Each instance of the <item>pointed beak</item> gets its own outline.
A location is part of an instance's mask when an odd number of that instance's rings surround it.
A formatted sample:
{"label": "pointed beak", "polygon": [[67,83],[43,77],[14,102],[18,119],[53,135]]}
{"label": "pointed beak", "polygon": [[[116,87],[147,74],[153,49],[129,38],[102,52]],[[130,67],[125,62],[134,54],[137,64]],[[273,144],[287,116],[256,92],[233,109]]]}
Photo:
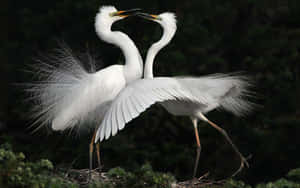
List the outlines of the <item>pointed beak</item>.
{"label": "pointed beak", "polygon": [[113,13],[113,17],[114,16],[126,17],[136,15],[138,11],[142,11],[141,10],[140,8],[136,8],[134,9],[124,10],[118,11]]}
{"label": "pointed beak", "polygon": [[158,15],[149,14],[147,13],[137,12],[136,15],[145,19],[152,20],[152,21],[155,20],[159,20],[159,19]]}

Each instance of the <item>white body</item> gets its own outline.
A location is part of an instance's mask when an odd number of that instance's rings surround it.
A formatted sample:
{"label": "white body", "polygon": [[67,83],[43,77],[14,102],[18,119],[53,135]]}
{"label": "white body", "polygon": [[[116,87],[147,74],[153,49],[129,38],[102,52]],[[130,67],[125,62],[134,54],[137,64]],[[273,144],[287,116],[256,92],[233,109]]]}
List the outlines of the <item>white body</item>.
{"label": "white body", "polygon": [[58,112],[53,121],[52,126],[53,130],[63,130],[67,128],[83,122],[87,122],[91,121],[100,122],[104,115],[111,102],[117,95],[126,84],[126,81],[123,75],[124,67],[120,65],[114,65],[99,71],[93,74],[89,74],[85,79],[86,83],[79,87],[77,92],[65,96],[66,98],[63,103],[59,104],[61,112]]}

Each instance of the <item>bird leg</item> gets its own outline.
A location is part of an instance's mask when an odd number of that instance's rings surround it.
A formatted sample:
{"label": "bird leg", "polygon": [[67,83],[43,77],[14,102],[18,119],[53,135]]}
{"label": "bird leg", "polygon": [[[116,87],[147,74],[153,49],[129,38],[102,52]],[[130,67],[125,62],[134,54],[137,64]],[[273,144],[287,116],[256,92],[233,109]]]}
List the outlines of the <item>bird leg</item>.
{"label": "bird leg", "polygon": [[96,144],[97,158],[98,162],[98,166],[99,172],[101,172],[102,166],[101,167],[100,153],[100,144],[98,141]]}
{"label": "bird leg", "polygon": [[96,134],[97,131],[94,132],[90,145],[89,146],[90,151],[89,149],[89,170],[90,180],[91,178],[91,173],[93,160],[93,156],[94,142]]}
{"label": "bird leg", "polygon": [[220,132],[226,139],[230,144],[236,153],[239,155],[241,162],[239,169],[233,173],[232,177],[239,173],[244,167],[246,164],[246,167],[249,167],[249,165],[247,161],[247,157],[246,159],[239,151],[230,138],[225,130],[218,126],[214,123],[209,120],[201,113],[200,115],[202,119],[209,123],[209,124]]}
{"label": "bird leg", "polygon": [[196,118],[192,118],[192,121],[194,126],[195,136],[197,143],[197,153],[194,167],[193,176],[193,180],[195,177],[197,172],[199,159],[200,158],[201,146],[198,132],[197,125],[197,120]]}

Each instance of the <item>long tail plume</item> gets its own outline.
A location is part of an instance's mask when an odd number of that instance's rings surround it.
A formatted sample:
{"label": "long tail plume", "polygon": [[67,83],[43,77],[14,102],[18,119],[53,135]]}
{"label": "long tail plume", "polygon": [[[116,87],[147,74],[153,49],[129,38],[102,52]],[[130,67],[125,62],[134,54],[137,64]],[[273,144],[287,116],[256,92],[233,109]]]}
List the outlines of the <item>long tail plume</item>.
{"label": "long tail plume", "polygon": [[[80,92],[80,91],[90,79],[90,73],[96,72],[95,59],[91,56],[89,52],[86,53],[83,60],[79,57],[64,43],[60,43],[58,49],[54,50],[54,52],[50,54],[44,55],[37,59],[35,64],[30,66],[31,74],[32,72],[34,82],[25,84],[25,90],[29,96],[27,98],[33,105],[31,113],[31,117],[34,121],[31,125],[35,127],[35,131],[44,126],[51,125],[53,120],[64,108],[66,106],[76,98],[76,94]],[[68,126],[72,128],[76,123],[76,120],[67,122]]]}

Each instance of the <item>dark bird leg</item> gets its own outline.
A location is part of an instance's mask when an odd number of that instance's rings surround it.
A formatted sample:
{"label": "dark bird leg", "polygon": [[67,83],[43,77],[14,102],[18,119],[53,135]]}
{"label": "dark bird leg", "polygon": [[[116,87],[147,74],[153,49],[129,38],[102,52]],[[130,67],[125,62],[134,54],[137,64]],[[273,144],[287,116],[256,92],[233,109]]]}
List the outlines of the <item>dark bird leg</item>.
{"label": "dark bird leg", "polygon": [[197,146],[197,153],[195,163],[194,165],[193,178],[195,178],[197,172],[199,159],[200,158],[201,146],[199,137],[197,125],[198,121],[197,118],[192,118],[192,122],[194,126],[195,138],[196,138]]}
{"label": "dark bird leg", "polygon": [[89,178],[91,179],[91,173],[93,160],[93,156],[94,142],[96,134],[97,131],[94,132],[90,145],[89,146],[90,151],[89,149],[89,176],[90,176]]}
{"label": "dark bird leg", "polygon": [[226,139],[230,144],[234,150],[239,156],[241,160],[241,163],[239,169],[233,173],[235,174],[231,175],[234,176],[240,172],[244,167],[246,164],[246,167],[249,167],[249,165],[246,158],[241,154],[237,148],[233,143],[225,130],[218,126],[214,123],[209,120],[201,113],[200,112],[201,119],[202,119],[207,122],[213,127],[219,131]]}
{"label": "dark bird leg", "polygon": [[98,163],[98,168],[99,172],[101,172],[101,168],[102,168],[101,164],[100,155],[100,144],[98,141],[96,144],[97,157]]}

